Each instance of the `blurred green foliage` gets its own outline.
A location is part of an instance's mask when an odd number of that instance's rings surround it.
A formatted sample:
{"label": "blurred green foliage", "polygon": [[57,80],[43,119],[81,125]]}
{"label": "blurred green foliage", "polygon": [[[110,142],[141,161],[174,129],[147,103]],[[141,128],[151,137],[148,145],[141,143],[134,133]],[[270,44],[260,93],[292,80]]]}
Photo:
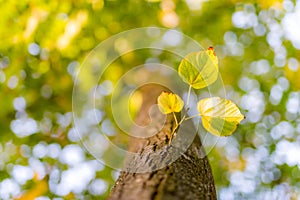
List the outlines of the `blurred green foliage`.
{"label": "blurred green foliage", "polygon": [[[293,25],[293,15],[300,16],[300,1],[273,1],[203,0],[159,0],[151,1],[135,0],[119,1],[115,0],[59,1],[36,0],[32,1],[0,0],[0,7],[0,131],[0,199],[47,199],[51,198],[72,199],[101,199],[106,197],[117,176],[117,172],[107,167],[103,166],[81,148],[79,142],[75,139],[72,124],[72,91],[75,71],[95,46],[109,37],[122,31],[139,27],[156,26],[176,29],[198,41],[204,48],[213,44],[220,59],[220,70],[229,99],[235,100],[242,109],[247,118],[234,135],[220,140],[209,155],[220,199],[280,199],[299,198],[300,138],[300,92],[299,41],[289,30],[299,33],[299,27]],[[106,72],[111,79],[116,79],[124,73],[122,65],[133,65],[145,61],[147,53],[139,56],[124,56]]]}

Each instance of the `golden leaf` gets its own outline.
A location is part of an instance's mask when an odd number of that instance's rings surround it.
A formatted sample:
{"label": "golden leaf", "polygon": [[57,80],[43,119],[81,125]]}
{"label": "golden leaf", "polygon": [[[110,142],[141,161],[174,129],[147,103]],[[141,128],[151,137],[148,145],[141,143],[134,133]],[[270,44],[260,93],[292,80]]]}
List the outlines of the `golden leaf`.
{"label": "golden leaf", "polygon": [[242,115],[238,107],[234,103],[229,100],[216,97],[209,98],[203,99],[198,102],[197,108],[202,118],[202,123],[205,129],[211,133],[217,136],[228,136],[232,134],[236,129],[239,123],[244,119],[244,115]]}
{"label": "golden leaf", "polygon": [[173,93],[166,92],[162,92],[158,98],[158,104],[160,111],[164,114],[168,114],[174,112],[180,112],[182,109],[184,105],[184,103],[182,99],[177,95]]}

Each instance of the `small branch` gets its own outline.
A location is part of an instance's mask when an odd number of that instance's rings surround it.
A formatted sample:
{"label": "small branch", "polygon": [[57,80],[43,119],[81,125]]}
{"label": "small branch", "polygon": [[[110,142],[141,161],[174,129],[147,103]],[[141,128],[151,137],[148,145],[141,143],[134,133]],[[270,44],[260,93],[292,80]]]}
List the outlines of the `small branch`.
{"label": "small branch", "polygon": [[175,132],[179,125],[177,124],[173,129],[170,137],[169,144],[170,145],[175,134]]}
{"label": "small branch", "polygon": [[183,122],[184,121],[190,119],[194,117],[197,117],[195,116],[194,116],[186,118],[187,114],[187,113],[190,108],[188,107],[191,93],[191,89],[192,87],[190,84],[189,86],[187,99],[186,108],[184,114],[182,118],[179,122],[178,124],[178,121],[174,112],[172,112],[176,125],[172,131],[169,143],[169,145],[172,140],[174,136],[176,130]]}
{"label": "small branch", "polygon": [[193,118],[201,116],[198,114],[196,115],[195,115],[188,117],[183,120],[186,120],[193,119]]}
{"label": "small branch", "polygon": [[188,107],[185,111],[183,116],[180,122],[179,121],[179,125],[185,120],[187,113],[189,109]]}

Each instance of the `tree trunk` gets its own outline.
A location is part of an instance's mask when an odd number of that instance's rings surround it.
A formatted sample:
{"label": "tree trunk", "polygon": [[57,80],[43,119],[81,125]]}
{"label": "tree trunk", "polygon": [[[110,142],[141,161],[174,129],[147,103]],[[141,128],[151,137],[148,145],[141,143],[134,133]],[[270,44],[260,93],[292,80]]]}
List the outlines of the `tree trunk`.
{"label": "tree trunk", "polygon": [[[181,128],[184,138],[178,135],[174,137],[179,139],[177,145],[169,145],[170,135],[171,131],[175,124],[174,119],[172,115],[168,115],[165,121],[161,119],[161,115],[157,109],[151,113],[152,121],[151,125],[146,128],[148,129],[158,128],[157,133],[151,137],[143,138],[132,137],[129,146],[129,151],[137,154],[137,156],[127,158],[122,171],[112,190],[108,199],[113,200],[176,200],[216,199],[216,194],[213,177],[209,163],[201,144],[201,140],[198,136],[191,120],[185,121],[186,126]],[[135,123],[142,125],[149,124],[150,120],[148,113],[149,108],[157,102],[158,95],[165,89],[157,85],[149,85],[142,88],[143,96],[143,103]],[[174,152],[179,154],[178,159],[172,161],[172,154],[174,157]],[[167,150],[158,153],[157,157],[151,156],[164,148]],[[186,141],[188,137],[193,138],[189,141]],[[187,146],[187,148],[180,149],[182,146]],[[159,131],[159,127],[163,127]],[[139,130],[131,130],[139,132]],[[168,163],[164,165],[160,163]]]}

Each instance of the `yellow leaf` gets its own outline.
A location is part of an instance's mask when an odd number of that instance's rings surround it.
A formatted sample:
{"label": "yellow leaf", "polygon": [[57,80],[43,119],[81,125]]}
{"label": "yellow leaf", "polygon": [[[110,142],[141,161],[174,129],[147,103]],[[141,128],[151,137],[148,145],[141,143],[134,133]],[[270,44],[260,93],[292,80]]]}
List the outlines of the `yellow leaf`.
{"label": "yellow leaf", "polygon": [[277,8],[282,8],[282,0],[257,0],[257,2],[261,7],[263,9],[268,9],[273,6],[275,6]]}
{"label": "yellow leaf", "polygon": [[192,86],[193,88],[198,89],[206,87],[216,81],[218,77],[218,59],[214,51],[213,47],[209,47],[207,51],[194,52],[187,55],[181,62],[178,69],[178,72],[180,76],[183,80],[185,82]]}
{"label": "yellow leaf", "polygon": [[214,65],[218,67],[218,59],[216,55],[216,52],[214,51],[214,47],[210,46],[206,51],[206,52],[209,56],[209,57],[212,61],[214,64]]}
{"label": "yellow leaf", "polygon": [[40,196],[47,192],[48,188],[48,184],[46,180],[42,180],[38,182],[37,182],[35,186],[34,186],[29,190],[27,191],[18,198],[15,199],[17,200],[28,200],[35,199],[35,198]]}
{"label": "yellow leaf", "polygon": [[216,97],[209,98],[203,99],[198,102],[197,108],[202,118],[202,123],[205,129],[211,133],[217,136],[228,136],[232,134],[236,129],[238,125],[245,117],[241,113],[238,107],[234,103],[229,100],[224,99]]}
{"label": "yellow leaf", "polygon": [[295,71],[291,70],[287,65],[284,69],[286,79],[287,78],[288,79],[291,84],[290,84],[293,91],[297,91],[300,90],[300,78],[299,80],[300,74],[300,68],[299,68]]}
{"label": "yellow leaf", "polygon": [[174,112],[180,112],[182,109],[184,105],[184,103],[182,99],[177,95],[173,93],[166,92],[162,92],[158,98],[158,104],[160,111],[164,114],[168,114]]}

